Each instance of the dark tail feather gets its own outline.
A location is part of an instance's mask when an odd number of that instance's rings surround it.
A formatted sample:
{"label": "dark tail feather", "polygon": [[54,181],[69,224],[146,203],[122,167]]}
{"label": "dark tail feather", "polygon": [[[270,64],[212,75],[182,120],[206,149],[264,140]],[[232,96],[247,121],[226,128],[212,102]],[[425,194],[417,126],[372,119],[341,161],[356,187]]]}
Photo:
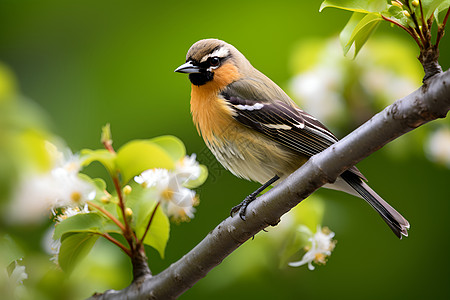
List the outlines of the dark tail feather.
{"label": "dark tail feather", "polygon": [[399,213],[385,201],[374,191],[359,177],[355,174],[349,171],[345,171],[341,176],[352,188],[360,194],[362,198],[368,202],[380,215],[386,223],[396,235],[400,239],[404,236],[408,236],[408,230],[410,226],[409,222]]}

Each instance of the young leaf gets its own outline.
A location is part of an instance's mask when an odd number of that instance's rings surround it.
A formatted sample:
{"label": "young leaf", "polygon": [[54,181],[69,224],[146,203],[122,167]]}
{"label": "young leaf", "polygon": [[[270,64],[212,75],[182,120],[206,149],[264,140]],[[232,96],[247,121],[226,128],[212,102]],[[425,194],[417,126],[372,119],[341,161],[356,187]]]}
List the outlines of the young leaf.
{"label": "young leaf", "polygon": [[23,252],[10,236],[6,235],[2,236],[0,236],[0,268],[5,268],[12,262],[19,259],[23,258],[24,254]]}
{"label": "young leaf", "polygon": [[88,254],[97,240],[99,236],[91,233],[76,233],[74,234],[69,234],[66,238],[62,240],[61,245],[59,252],[58,258],[58,262],[61,268],[66,272],[70,273],[74,268],[78,262]]}
{"label": "young leaf", "polygon": [[186,154],[186,150],[185,146],[181,140],[174,136],[167,135],[165,136],[161,136],[154,138],[150,139],[149,141],[158,145],[162,147],[171,157],[174,161],[177,161],[183,158]]}
{"label": "young leaf", "polygon": [[154,168],[161,168],[170,169],[174,168],[174,162],[166,150],[159,145],[148,140],[135,140],[128,143],[121,147],[117,153],[116,161],[116,165],[122,176],[122,181],[125,185],[135,176],[146,170]]}
{"label": "young leaf", "polygon": [[450,0],[422,0],[422,5],[425,18],[427,21],[434,13],[438,13],[437,14],[441,11],[449,7],[450,5]]}
{"label": "young leaf", "polygon": [[[375,30],[381,21],[382,19],[379,13],[369,13],[364,16],[357,24],[354,28],[350,37],[347,43],[344,47],[344,55],[348,52],[353,43],[355,45],[355,49],[354,58],[358,54],[362,47],[370,36]],[[348,32],[353,25],[360,16],[360,15],[353,19],[353,15],[350,21],[352,22],[349,28],[344,28],[345,32],[344,35],[340,38],[348,36]]]}
{"label": "young leaf", "polygon": [[350,39],[356,27],[366,14],[357,12],[354,12],[342,31],[341,32],[339,36],[341,45],[343,49],[344,55],[346,55],[350,49],[352,44],[351,42],[350,44]]}
{"label": "young leaf", "polygon": [[324,0],[321,5],[319,11],[322,11],[324,8],[331,7],[363,13],[376,12],[380,12],[386,9],[388,3],[384,0],[371,0],[367,1],[359,0]]}
{"label": "young leaf", "polygon": [[[133,225],[132,223],[133,229],[140,240],[144,233],[150,218],[157,204],[156,197],[154,190],[143,188],[137,184],[133,189],[133,194],[131,194],[127,200],[127,206],[131,208],[134,212]],[[170,223],[167,217],[163,212],[160,205],[159,206],[152,220],[151,225],[143,242],[157,250],[162,258],[164,257],[165,248],[170,235]]]}
{"label": "young leaf", "polygon": [[[133,193],[127,198],[127,206],[133,210],[134,214],[132,225],[135,232],[138,238],[141,239],[145,231],[150,218],[157,204],[156,196],[153,190],[143,188],[137,184],[133,189]],[[159,252],[161,257],[164,257],[165,247],[169,238],[170,226],[168,218],[162,211],[160,205],[152,220],[151,225],[144,241],[144,243],[153,247]]]}
{"label": "young leaf", "polygon": [[207,167],[203,165],[199,165],[201,171],[199,177],[196,179],[187,181],[187,182],[182,185],[186,187],[192,189],[197,187],[203,184],[206,180],[208,176],[208,171]]}
{"label": "young leaf", "polygon": [[[146,244],[152,247],[157,250],[162,258],[164,258],[165,248],[167,244],[169,238],[170,230],[170,223],[168,217],[164,213],[161,208],[161,206],[158,206],[152,221],[151,225],[147,234],[144,240],[144,244]],[[146,216],[143,220],[142,225],[138,227],[136,232],[139,238],[143,235],[146,226],[154,209],[154,205],[153,208],[149,210]]]}
{"label": "young leaf", "polygon": [[383,15],[396,21],[407,28],[409,26],[415,28],[415,25],[412,19],[405,16],[406,15],[402,12],[405,11],[401,8],[393,5],[389,7],[389,9],[383,12]]}
{"label": "young leaf", "polygon": [[84,213],[82,214],[78,214],[68,218],[59,223],[55,227],[55,231],[53,237],[55,240],[61,238],[65,233],[74,232],[102,232],[103,222],[107,220],[96,213]]}
{"label": "young leaf", "polygon": [[115,159],[116,155],[112,153],[105,149],[92,150],[88,149],[83,149],[81,152],[82,165],[87,166],[91,163],[95,161],[99,162],[107,169],[109,173],[114,174],[115,172]]}

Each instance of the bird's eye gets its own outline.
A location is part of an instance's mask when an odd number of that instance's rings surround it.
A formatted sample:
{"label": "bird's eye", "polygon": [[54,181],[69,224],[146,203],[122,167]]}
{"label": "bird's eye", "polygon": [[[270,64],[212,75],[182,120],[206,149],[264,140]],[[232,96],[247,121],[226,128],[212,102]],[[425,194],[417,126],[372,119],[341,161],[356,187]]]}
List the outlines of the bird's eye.
{"label": "bird's eye", "polygon": [[220,60],[219,57],[211,57],[209,61],[211,66],[215,67],[219,65],[220,64]]}

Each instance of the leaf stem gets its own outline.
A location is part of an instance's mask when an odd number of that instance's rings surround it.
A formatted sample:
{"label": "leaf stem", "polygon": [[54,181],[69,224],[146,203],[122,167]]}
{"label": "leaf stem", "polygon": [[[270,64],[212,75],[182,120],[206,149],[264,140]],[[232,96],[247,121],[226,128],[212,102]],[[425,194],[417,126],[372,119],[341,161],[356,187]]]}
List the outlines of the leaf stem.
{"label": "leaf stem", "polygon": [[[419,37],[422,43],[422,45],[426,45],[429,44],[426,42],[428,42],[423,34],[422,30],[420,30],[419,24],[417,19],[417,15],[414,11],[411,15],[411,17],[416,27],[417,28],[413,28],[413,29]],[[423,46],[425,47],[427,46]]]}
{"label": "leaf stem", "polygon": [[422,0],[419,0],[419,4],[421,16],[421,20],[422,26],[423,26],[422,31],[425,30],[425,32],[428,32],[429,28],[428,30],[428,25],[426,21],[425,20],[423,12]]}
{"label": "leaf stem", "polygon": [[140,240],[141,245],[143,243],[146,236],[148,232],[151,225],[153,219],[159,206],[160,206],[160,201],[158,201],[154,208],[149,220],[147,224],[147,226],[143,234],[141,239]]}
{"label": "leaf stem", "polygon": [[401,28],[407,32],[413,37],[417,44],[418,44],[419,48],[422,48],[422,44],[420,40],[418,39],[416,33],[412,31],[399,23],[389,18],[388,18],[381,14],[381,17],[385,20],[392,23],[393,24]]}
{"label": "leaf stem", "polygon": [[88,206],[90,206],[96,209],[102,213],[114,222],[122,231],[123,232],[125,231],[125,227],[124,226],[118,219],[106,210],[103,208],[89,201],[87,201]]}
{"label": "leaf stem", "polygon": [[435,43],[436,47],[437,48],[442,37],[444,35],[446,24],[448,20],[450,12],[450,6],[447,10],[447,11],[442,24],[439,26],[437,35],[436,44]]}
{"label": "leaf stem", "polygon": [[117,240],[107,233],[97,233],[102,236],[120,248],[129,256],[131,257],[132,255],[131,250],[127,248],[121,243]]}
{"label": "leaf stem", "polygon": [[136,239],[132,230],[128,222],[125,210],[125,203],[124,201],[120,183],[119,181],[118,174],[114,175],[112,178],[119,200],[119,206],[122,213],[122,216],[124,221],[125,227],[123,231],[125,239],[127,240],[130,245],[131,249],[133,244],[132,238]]}

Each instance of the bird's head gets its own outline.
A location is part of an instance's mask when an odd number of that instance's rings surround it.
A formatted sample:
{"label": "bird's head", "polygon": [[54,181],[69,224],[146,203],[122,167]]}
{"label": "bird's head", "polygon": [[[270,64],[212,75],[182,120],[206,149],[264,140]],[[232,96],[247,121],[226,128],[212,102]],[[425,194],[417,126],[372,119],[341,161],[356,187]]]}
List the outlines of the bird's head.
{"label": "bird's head", "polygon": [[184,73],[188,73],[191,83],[196,86],[202,86],[207,85],[222,88],[241,77],[244,70],[248,68],[250,64],[242,54],[233,46],[223,41],[216,39],[205,39],[194,43],[188,51],[186,57],[186,63],[178,67],[174,72]]}

